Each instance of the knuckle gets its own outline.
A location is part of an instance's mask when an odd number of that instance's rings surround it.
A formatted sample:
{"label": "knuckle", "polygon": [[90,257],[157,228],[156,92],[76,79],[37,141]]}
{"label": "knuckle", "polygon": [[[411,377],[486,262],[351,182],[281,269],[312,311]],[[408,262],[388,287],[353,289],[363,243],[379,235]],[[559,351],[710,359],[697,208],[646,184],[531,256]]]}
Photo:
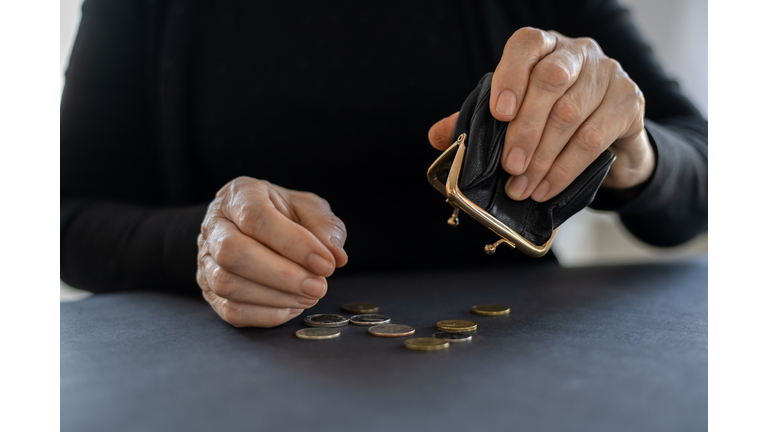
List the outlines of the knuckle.
{"label": "knuckle", "polygon": [[535,146],[538,142],[540,134],[537,125],[534,120],[527,118],[522,118],[511,136],[511,141],[514,146],[521,146],[525,148],[530,148]]}
{"label": "knuckle", "polygon": [[553,188],[565,183],[570,178],[572,173],[570,168],[564,164],[560,163],[555,163],[551,168],[548,175],[551,186]]}
{"label": "knuckle", "polygon": [[253,182],[257,180],[246,176],[240,176],[230,181],[226,184],[217,192],[216,197],[217,199],[224,200],[233,195],[237,193],[237,191],[246,187]]}
{"label": "knuckle", "polygon": [[600,128],[592,124],[587,124],[580,129],[576,138],[578,144],[582,150],[590,154],[601,152],[605,138],[605,134]]}
{"label": "knuckle", "polygon": [[606,69],[614,74],[623,72],[623,70],[619,62],[616,60],[612,58],[606,58],[602,60],[603,66]]}
{"label": "knuckle", "polygon": [[329,218],[329,222],[332,226],[334,228],[341,233],[343,233],[343,234],[346,239],[347,231],[346,226],[344,222],[334,214],[331,214]]}
{"label": "knuckle", "polygon": [[238,246],[236,245],[236,241],[232,235],[224,234],[217,239],[216,246],[212,252],[212,255],[215,261],[221,266],[227,268],[231,268],[236,264],[237,250]]}
{"label": "knuckle", "polygon": [[236,225],[250,230],[255,233],[260,231],[264,228],[265,220],[265,211],[260,206],[252,205],[248,205],[241,209],[241,210],[238,214]]}
{"label": "knuckle", "polygon": [[245,176],[241,176],[236,178],[232,181],[231,189],[239,189],[247,187],[251,185],[258,180],[255,179],[250,177]]}
{"label": "knuckle", "polygon": [[636,104],[636,108],[640,114],[641,119],[644,118],[645,100],[644,95],[638,86],[637,90],[635,102]]}
{"label": "knuckle", "polygon": [[230,324],[236,327],[245,327],[245,318],[242,310],[237,304],[227,300],[225,300],[221,303],[220,310],[220,317]]}
{"label": "knuckle", "polygon": [[300,232],[299,231],[298,235],[285,235],[280,239],[279,243],[275,244],[274,246],[276,250],[284,254],[288,253],[289,254],[293,251],[299,251],[303,250],[306,246],[307,240],[307,236]]}
{"label": "knuckle", "polygon": [[590,37],[583,37],[577,39],[578,43],[586,50],[592,51],[603,52],[597,41]]}
{"label": "knuckle", "polygon": [[616,86],[617,85],[622,95],[624,95],[624,100],[627,104],[632,105],[637,109],[644,109],[645,103],[644,95],[639,87],[634,81],[630,79],[628,75],[622,71],[622,75],[617,80]]}
{"label": "knuckle", "polygon": [[570,97],[564,96],[555,103],[551,112],[551,118],[561,126],[570,126],[579,121],[581,117],[582,107]]}
{"label": "knuckle", "polygon": [[569,87],[571,82],[573,73],[568,66],[560,61],[555,60],[549,61],[546,60],[539,63],[533,70],[532,78],[539,87],[546,91],[553,93],[562,93]]}
{"label": "knuckle", "polygon": [[260,324],[264,327],[274,327],[281,324],[285,322],[285,318],[283,317],[284,309],[276,309],[272,311],[265,316]]}
{"label": "knuckle", "polygon": [[198,286],[202,289],[204,289],[206,285],[207,281],[205,275],[205,274],[202,268],[198,267],[196,274],[196,279]]}
{"label": "knuckle", "polygon": [[622,81],[622,88],[625,92],[630,98],[635,100],[640,99],[644,99],[642,92],[635,82],[631,80],[627,75]]}
{"label": "knuckle", "polygon": [[550,161],[534,154],[534,155],[531,159],[529,166],[529,170],[535,173],[545,173],[549,169],[550,165]]}
{"label": "knuckle", "polygon": [[237,288],[236,284],[232,275],[227,272],[220,267],[216,267],[211,273],[209,281],[209,286],[214,293],[220,297],[225,298],[229,298],[236,292]]}
{"label": "knuckle", "polygon": [[504,51],[508,52],[520,47],[527,47],[540,46],[546,43],[546,35],[542,30],[531,27],[523,27],[514,32],[507,41],[505,45]]}
{"label": "knuckle", "polygon": [[[283,266],[275,270],[275,274],[279,280],[288,282],[287,287],[295,287],[295,292],[300,292],[300,286],[303,280],[302,275],[297,273],[294,269],[288,266]],[[291,283],[288,281],[294,281]]]}
{"label": "knuckle", "polygon": [[314,205],[326,209],[330,209],[330,205],[327,200],[314,193],[310,192],[300,192],[301,196]]}
{"label": "knuckle", "polygon": [[532,27],[523,27],[517,31],[512,35],[519,34],[520,38],[526,41],[536,43],[540,43],[545,41],[545,35],[543,30]]}

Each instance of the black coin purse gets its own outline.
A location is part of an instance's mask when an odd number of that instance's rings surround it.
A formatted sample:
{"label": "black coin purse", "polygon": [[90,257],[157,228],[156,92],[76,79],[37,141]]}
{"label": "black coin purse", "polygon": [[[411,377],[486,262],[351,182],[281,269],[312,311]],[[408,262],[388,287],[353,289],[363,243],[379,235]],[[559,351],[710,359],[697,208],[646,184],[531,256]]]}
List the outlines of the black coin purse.
{"label": "black coin purse", "polygon": [[569,218],[590,204],[615,158],[613,153],[606,150],[562,192],[546,202],[538,203],[529,198],[522,201],[514,201],[505,194],[505,184],[510,175],[503,170],[500,162],[508,123],[496,120],[490,112],[489,100],[493,73],[485,75],[463,104],[453,134],[454,143],[438,157],[427,172],[428,181],[447,198],[447,202],[455,208],[448,224],[458,227],[460,210],[465,212],[502,238],[497,243],[485,245],[485,252],[490,255],[502,243],[533,257],[541,257],[549,251],[558,227]]}

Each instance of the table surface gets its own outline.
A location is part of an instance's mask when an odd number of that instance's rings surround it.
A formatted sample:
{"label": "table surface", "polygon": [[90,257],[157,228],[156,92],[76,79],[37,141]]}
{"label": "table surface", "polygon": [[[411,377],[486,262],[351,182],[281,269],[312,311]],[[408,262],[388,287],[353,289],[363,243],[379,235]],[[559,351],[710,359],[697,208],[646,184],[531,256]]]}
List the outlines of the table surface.
{"label": "table surface", "polygon": [[[520,270],[434,272],[331,277],[329,294],[308,313],[339,313],[341,304],[351,301],[374,301],[393,322],[414,326],[417,336],[431,336],[437,320],[466,318],[479,324],[474,340],[436,352],[415,352],[403,348],[404,338],[380,338],[366,334],[367,327],[345,326],[339,339],[306,342],[295,337],[305,315],[273,329],[237,329],[225,323],[202,300],[152,293],[127,293],[100,295],[76,302],[61,304],[60,397],[61,431],[202,431],[225,430],[312,431],[333,430],[398,431],[402,430],[641,431],[701,431],[707,429],[707,260],[665,264],[582,268],[548,267]],[[471,305],[489,303],[507,304],[511,309],[509,316],[487,317],[470,314]]]}

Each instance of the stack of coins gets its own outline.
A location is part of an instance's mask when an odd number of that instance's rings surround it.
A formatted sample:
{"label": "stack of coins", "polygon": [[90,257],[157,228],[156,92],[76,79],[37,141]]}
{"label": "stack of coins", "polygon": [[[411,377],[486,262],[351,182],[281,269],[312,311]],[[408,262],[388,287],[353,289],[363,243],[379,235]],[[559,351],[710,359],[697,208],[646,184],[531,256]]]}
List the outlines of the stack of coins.
{"label": "stack of coins", "polygon": [[350,318],[350,322],[356,325],[367,326],[385,324],[389,323],[391,321],[390,317],[384,315],[376,314],[362,314],[358,315],[355,315]]}
{"label": "stack of coins", "polygon": [[469,332],[477,330],[477,324],[473,322],[464,320],[445,320],[437,323],[436,326],[437,329],[444,332]]}

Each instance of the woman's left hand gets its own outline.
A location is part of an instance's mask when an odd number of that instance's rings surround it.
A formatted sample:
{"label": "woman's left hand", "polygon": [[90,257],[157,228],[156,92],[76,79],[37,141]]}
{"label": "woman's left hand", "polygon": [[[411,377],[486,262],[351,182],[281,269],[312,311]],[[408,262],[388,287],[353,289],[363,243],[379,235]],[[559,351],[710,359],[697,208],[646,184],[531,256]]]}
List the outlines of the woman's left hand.
{"label": "woman's left hand", "polygon": [[[490,97],[490,111],[497,120],[509,122],[501,162],[503,167],[511,176],[506,186],[507,195],[516,200],[530,198],[539,202],[546,201],[560,193],[606,149],[610,148],[617,158],[603,183],[607,188],[624,189],[639,185],[649,179],[655,168],[655,156],[644,128],[644,98],[642,92],[616,61],[606,56],[594,40],[587,38],[572,39],[553,31],[544,31],[527,27],[519,30],[507,41],[501,60],[494,73]],[[458,112],[436,124],[429,130],[429,139],[434,147],[443,150],[449,146]]]}

